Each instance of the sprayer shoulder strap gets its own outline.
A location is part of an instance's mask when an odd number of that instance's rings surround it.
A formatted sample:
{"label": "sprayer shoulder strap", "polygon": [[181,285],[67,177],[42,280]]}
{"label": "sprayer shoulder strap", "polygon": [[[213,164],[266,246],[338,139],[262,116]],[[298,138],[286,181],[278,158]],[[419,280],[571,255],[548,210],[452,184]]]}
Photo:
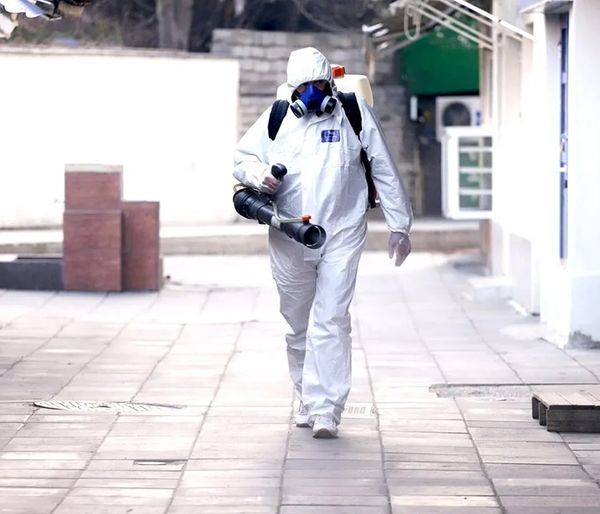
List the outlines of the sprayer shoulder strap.
{"label": "sprayer shoulder strap", "polygon": [[289,104],[286,100],[276,100],[273,104],[271,110],[269,118],[268,127],[268,134],[270,139],[274,141],[285,116],[286,116]]}
{"label": "sprayer shoulder strap", "polygon": [[[360,142],[360,134],[362,130],[362,118],[358,102],[354,93],[344,93],[338,92],[338,97],[340,100],[346,116]],[[377,192],[373,181],[370,161],[361,143],[360,157],[365,171],[365,175],[368,187],[368,200],[370,209],[377,207]]]}
{"label": "sprayer shoulder strap", "polygon": [[360,138],[360,133],[362,130],[362,118],[355,93],[346,93],[338,92],[338,97],[340,100],[346,116],[352,127],[356,135]]}

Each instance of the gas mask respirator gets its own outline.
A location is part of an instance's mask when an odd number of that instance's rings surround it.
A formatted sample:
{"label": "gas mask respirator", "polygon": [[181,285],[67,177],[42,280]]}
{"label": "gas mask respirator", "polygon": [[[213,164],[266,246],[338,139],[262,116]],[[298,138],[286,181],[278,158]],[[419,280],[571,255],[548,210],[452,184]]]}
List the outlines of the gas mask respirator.
{"label": "gas mask respirator", "polygon": [[324,113],[331,114],[335,107],[337,100],[320,89],[313,83],[309,83],[307,87],[291,105],[290,108],[293,113],[298,119],[309,113],[316,113],[320,115]]}

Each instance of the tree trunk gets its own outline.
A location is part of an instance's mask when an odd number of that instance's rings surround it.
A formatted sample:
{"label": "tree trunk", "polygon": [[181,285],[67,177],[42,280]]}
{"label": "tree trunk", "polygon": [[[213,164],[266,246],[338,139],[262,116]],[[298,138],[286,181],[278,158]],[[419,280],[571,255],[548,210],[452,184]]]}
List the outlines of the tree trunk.
{"label": "tree trunk", "polygon": [[234,0],[234,16],[237,18],[241,16],[244,12],[246,7],[246,0]]}
{"label": "tree trunk", "polygon": [[190,32],[193,13],[194,0],[156,0],[156,8],[158,24],[159,44],[160,48],[188,49]]}

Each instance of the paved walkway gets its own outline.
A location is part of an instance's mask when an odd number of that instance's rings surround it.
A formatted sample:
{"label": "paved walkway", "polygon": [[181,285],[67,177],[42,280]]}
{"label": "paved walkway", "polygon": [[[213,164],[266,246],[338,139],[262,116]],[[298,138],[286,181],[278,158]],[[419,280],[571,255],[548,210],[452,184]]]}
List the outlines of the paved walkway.
{"label": "paved walkway", "polygon": [[[466,257],[413,254],[399,271],[381,253],[364,254],[354,307],[354,386],[338,440],[313,440],[310,431],[291,426],[292,398],[276,297],[266,256],[168,257],[165,262],[170,281],[160,293],[92,294],[0,291],[0,514],[60,514],[393,514],[600,513],[600,435],[550,434],[530,417],[530,384],[599,384],[600,354],[593,351],[563,351],[539,338],[537,320],[522,317],[503,303],[472,303],[466,289]],[[96,410],[52,410],[31,405],[40,400],[161,403],[142,412],[127,404],[109,404]]]}

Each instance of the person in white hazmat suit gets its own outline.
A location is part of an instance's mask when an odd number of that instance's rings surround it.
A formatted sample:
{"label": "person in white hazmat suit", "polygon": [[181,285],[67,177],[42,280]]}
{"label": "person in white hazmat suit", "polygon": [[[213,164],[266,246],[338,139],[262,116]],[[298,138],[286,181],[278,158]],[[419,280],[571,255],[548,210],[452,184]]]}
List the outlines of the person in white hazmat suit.
{"label": "person in white hazmat suit", "polygon": [[[319,249],[306,248],[275,228],[268,229],[272,272],[280,298],[280,309],[291,330],[286,337],[289,368],[299,405],[295,416],[296,426],[312,427],[314,438],[337,437],[337,429],[351,386],[351,328],[349,308],[353,296],[360,257],[367,233],[366,213],[368,208],[367,185],[364,168],[360,160],[361,141],[371,163],[372,175],[390,232],[389,253],[399,267],[410,252],[409,232],[412,220],[412,211],[408,197],[382,134],[380,126],[368,104],[357,97],[362,119],[360,141],[348,120],[339,101],[335,101],[336,91],[329,62],[316,48],[308,47],[291,52],[287,69],[288,100],[293,106],[300,106],[300,117],[288,111],[274,140],[269,139],[268,124],[271,108],[267,109],[240,140],[236,149],[234,175],[241,183],[272,195],[281,216],[293,217],[310,213],[313,223],[321,225],[327,232],[327,242]],[[281,181],[270,175],[271,164],[283,163],[289,172]]]}

